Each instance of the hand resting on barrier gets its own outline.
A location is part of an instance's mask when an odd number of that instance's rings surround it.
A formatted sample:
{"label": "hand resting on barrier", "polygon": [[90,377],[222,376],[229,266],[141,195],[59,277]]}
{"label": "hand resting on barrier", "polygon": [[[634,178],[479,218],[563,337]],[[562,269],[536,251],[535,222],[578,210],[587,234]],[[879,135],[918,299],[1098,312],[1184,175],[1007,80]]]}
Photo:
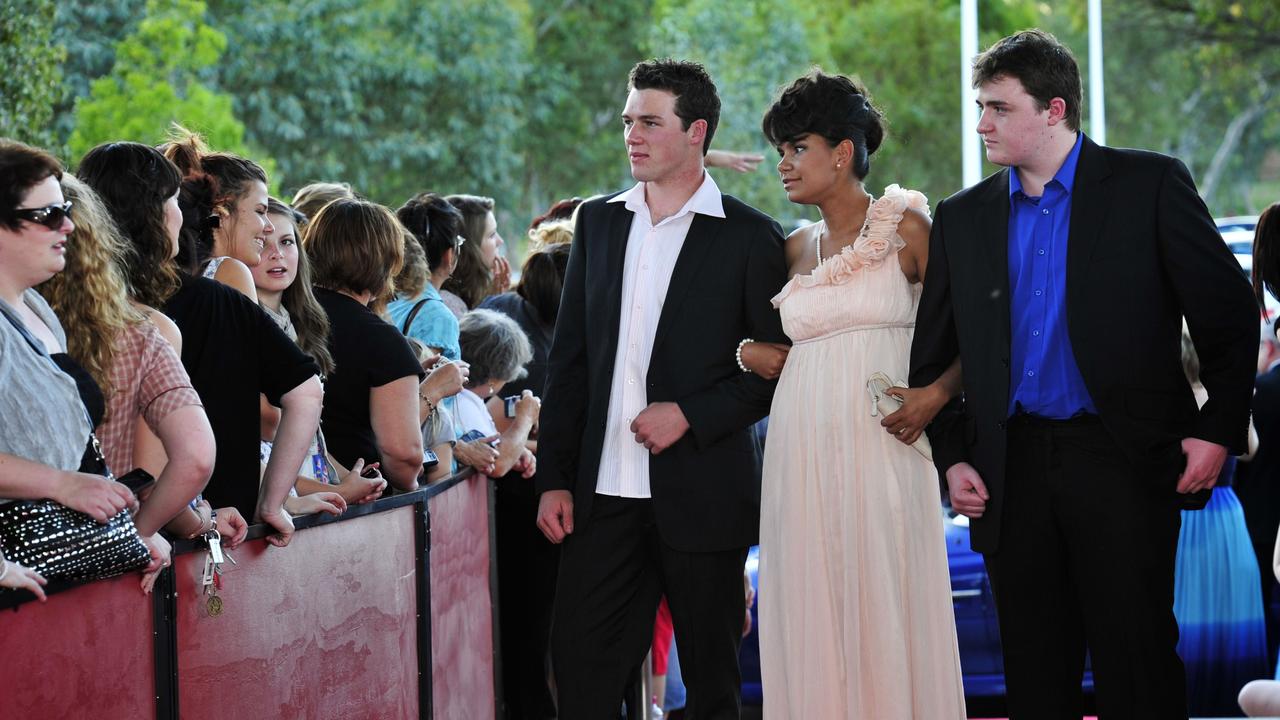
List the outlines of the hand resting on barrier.
{"label": "hand resting on barrier", "polygon": [[47,601],[47,597],[43,589],[48,580],[33,570],[15,562],[6,560],[0,554],[0,587],[15,589],[24,589],[30,592],[43,602]]}

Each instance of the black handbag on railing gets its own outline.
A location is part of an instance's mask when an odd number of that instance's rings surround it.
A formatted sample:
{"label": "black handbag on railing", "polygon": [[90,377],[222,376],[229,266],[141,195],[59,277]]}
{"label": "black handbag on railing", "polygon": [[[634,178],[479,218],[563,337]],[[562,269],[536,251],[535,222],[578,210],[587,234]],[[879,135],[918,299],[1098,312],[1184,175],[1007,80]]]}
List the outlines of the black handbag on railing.
{"label": "black handbag on railing", "polygon": [[[150,561],[150,552],[137,532],[131,513],[124,509],[104,524],[85,514],[48,499],[36,500],[18,500],[0,504],[0,548],[6,558],[34,570],[49,580],[88,580],[112,577],[146,567]],[[109,481],[115,480],[106,464],[96,437],[91,432],[81,469],[100,473]],[[25,328],[4,313],[0,312],[14,325],[38,354],[45,355]]]}
{"label": "black handbag on railing", "polygon": [[49,580],[89,580],[106,578],[145,568],[150,563],[150,553],[140,537],[128,510],[123,510],[105,524],[99,523],[89,516],[50,500],[34,500],[0,504],[0,545],[6,558],[36,571]]}

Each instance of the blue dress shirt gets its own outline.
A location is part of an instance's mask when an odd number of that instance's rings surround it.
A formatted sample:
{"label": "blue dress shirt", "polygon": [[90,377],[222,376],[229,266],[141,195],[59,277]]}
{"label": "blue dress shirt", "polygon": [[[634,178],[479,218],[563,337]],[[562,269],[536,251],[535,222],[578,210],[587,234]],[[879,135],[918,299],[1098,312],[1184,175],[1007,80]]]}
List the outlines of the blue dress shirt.
{"label": "blue dress shirt", "polygon": [[1010,287],[1011,339],[1009,416],[1020,411],[1047,418],[1066,419],[1081,413],[1097,413],[1075,360],[1067,327],[1066,291],[1067,259],[1073,184],[1083,136],[1078,133],[1075,145],[1052,180],[1047,183],[1041,197],[1029,197],[1024,193],[1016,169],[1009,172],[1010,212],[1008,231],[1008,267]]}

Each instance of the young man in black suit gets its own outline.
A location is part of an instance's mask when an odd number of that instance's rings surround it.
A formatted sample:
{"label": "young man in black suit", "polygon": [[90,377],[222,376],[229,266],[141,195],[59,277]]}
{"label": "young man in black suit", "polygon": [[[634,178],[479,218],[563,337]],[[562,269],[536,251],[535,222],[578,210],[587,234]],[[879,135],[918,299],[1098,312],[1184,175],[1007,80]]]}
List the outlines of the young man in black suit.
{"label": "young man in black suit", "polygon": [[580,207],[548,369],[541,422],[537,487],[541,495],[537,522],[550,541],[563,544],[551,642],[561,720],[616,718],[629,678],[649,648],[659,597],[667,595],[688,690],[688,718],[738,718],[740,706],[740,675],[737,660],[745,603],[742,579],[747,548],[758,540],[760,481],[759,450],[750,426],[768,412],[775,383],[739,369],[734,352],[743,337],[782,343],[786,339],[770,300],[786,280],[781,230],[771,219],[719,190],[702,165],[718,120],[720,102],[710,76],[696,63],[662,60],[639,63],[631,72],[622,125],[635,186],[628,191],[586,202]]}
{"label": "young man in black suit", "polygon": [[[927,385],[960,355],[964,395],[936,418],[929,430],[938,469],[945,477],[953,507],[971,518],[972,547],[984,554],[999,613],[1011,718],[1081,718],[1081,677],[1088,648],[1101,718],[1186,718],[1185,672],[1175,650],[1178,633],[1172,610],[1174,563],[1183,500],[1213,485],[1227,453],[1244,451],[1257,338],[1258,308],[1182,162],[1155,153],[1099,147],[1080,132],[1081,83],[1075,59],[1052,35],[1033,29],[1002,39],[973,61],[987,159],[1007,168],[940,203],[931,231],[930,258],[912,349],[911,385]],[[1209,401],[1199,409],[1180,366],[1180,331],[1184,315],[1198,352]]]}

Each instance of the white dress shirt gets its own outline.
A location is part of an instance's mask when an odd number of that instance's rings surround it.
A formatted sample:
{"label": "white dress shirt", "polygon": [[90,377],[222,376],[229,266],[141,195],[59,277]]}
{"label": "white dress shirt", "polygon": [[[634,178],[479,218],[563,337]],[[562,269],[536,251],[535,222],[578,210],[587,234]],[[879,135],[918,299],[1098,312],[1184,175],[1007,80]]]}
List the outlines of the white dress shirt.
{"label": "white dress shirt", "polygon": [[637,183],[632,189],[611,199],[610,203],[622,202],[634,214],[628,237],[624,264],[619,331],[604,441],[596,486],[596,493],[631,498],[651,498],[649,474],[649,451],[636,441],[629,425],[647,405],[646,378],[658,323],[674,267],[696,213],[725,218],[720,190],[708,173],[704,173],[703,183],[678,212],[654,225],[645,198],[644,183]]}

